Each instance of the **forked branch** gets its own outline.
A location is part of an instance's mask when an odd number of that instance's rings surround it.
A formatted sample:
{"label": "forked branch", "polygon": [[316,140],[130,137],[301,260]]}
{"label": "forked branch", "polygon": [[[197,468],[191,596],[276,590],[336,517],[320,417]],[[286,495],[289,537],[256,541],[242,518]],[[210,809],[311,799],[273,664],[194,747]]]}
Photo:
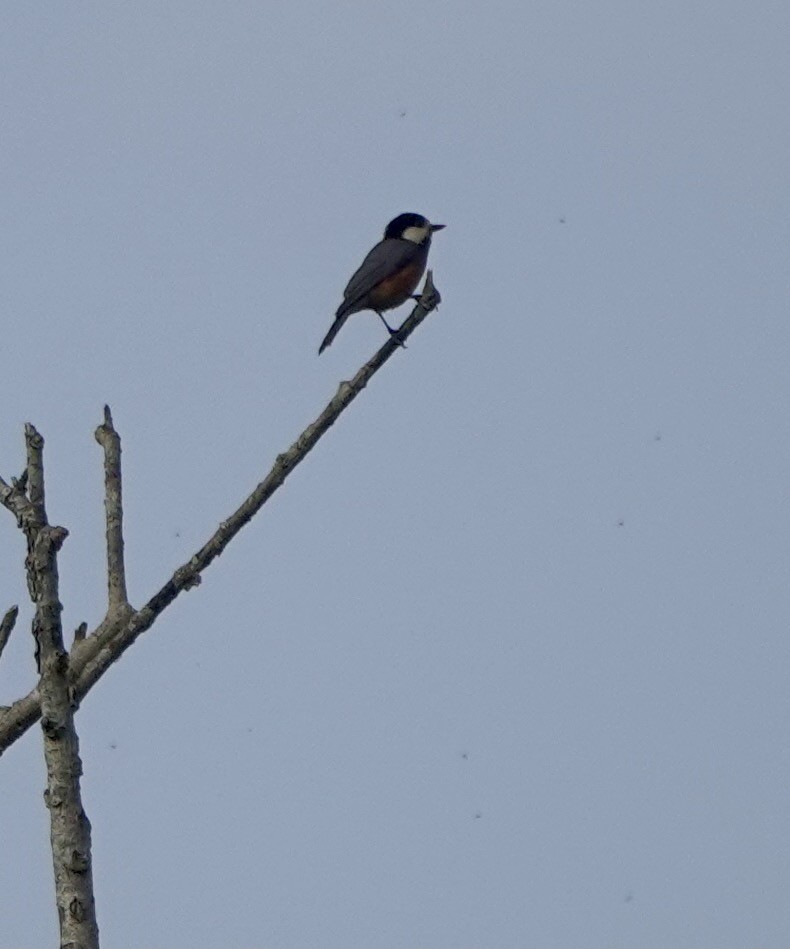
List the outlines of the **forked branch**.
{"label": "forked branch", "polygon": [[[200,583],[202,573],[225,549],[229,543],[262,507],[366,386],[375,373],[397,352],[401,351],[401,345],[442,300],[433,283],[432,272],[428,271],[422,293],[416,306],[398,331],[397,336],[389,338],[371,359],[348,381],[343,382],[325,408],[288,449],[277,457],[268,475],[189,560],[175,571],[173,575],[141,609],[132,612],[120,610],[120,616],[113,616],[112,611],[90,636],[73,644],[70,661],[70,677],[75,701],[80,701],[104,673],[182,592]],[[39,698],[35,690],[0,714],[0,755],[33,724],[40,714]],[[110,523],[108,515],[108,562],[110,557]],[[117,498],[120,505],[120,478]],[[5,502],[0,488],[0,502]],[[125,603],[125,580],[122,597]]]}

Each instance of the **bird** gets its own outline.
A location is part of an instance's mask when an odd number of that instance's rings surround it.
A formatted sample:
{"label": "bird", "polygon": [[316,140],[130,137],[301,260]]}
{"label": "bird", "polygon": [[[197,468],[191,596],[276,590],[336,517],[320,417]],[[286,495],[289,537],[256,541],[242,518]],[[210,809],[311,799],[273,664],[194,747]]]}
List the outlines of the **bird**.
{"label": "bird", "polygon": [[373,247],[346,286],[343,301],[338,308],[332,326],[320,345],[319,354],[330,345],[349,316],[364,310],[372,310],[377,313],[392,337],[397,333],[385,320],[382,312],[399,306],[412,296],[425,270],[433,233],[444,228],[444,224],[432,224],[424,215],[408,212],[399,215],[389,222],[385,230],[383,239]]}

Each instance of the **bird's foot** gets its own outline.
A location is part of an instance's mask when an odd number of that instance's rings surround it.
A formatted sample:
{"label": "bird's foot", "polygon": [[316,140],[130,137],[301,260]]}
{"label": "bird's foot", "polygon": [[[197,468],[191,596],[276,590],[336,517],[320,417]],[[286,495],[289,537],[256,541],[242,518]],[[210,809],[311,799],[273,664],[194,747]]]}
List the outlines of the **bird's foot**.
{"label": "bird's foot", "polygon": [[376,312],[392,338],[394,338],[402,348],[406,349],[405,343],[402,342],[399,337],[399,329],[397,330],[390,326],[384,317],[381,311],[376,310]]}
{"label": "bird's foot", "polygon": [[406,349],[406,344],[400,339],[399,334],[399,329],[395,329],[388,327],[391,338],[395,340],[401,348]]}

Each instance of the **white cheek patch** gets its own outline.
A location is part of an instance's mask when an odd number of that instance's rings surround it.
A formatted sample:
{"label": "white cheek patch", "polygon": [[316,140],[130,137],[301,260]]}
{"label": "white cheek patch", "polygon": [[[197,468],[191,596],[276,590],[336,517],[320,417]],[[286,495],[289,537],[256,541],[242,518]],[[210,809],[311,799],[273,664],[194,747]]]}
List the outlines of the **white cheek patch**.
{"label": "white cheek patch", "polygon": [[430,233],[430,226],[424,226],[420,227],[416,226],[412,226],[405,229],[402,234],[402,239],[408,240],[417,244],[421,244]]}

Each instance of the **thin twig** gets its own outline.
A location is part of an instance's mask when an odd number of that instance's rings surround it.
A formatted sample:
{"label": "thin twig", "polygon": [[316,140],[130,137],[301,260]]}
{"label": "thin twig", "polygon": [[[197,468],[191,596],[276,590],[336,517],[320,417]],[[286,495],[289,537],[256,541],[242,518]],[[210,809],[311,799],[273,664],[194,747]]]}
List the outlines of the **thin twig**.
{"label": "thin twig", "polygon": [[0,658],[2,654],[12,632],[18,615],[18,608],[15,604],[5,613],[0,623]]}
{"label": "thin twig", "polygon": [[43,451],[44,440],[32,424],[25,423],[25,436],[27,459],[26,473],[27,477],[27,494],[32,505],[36,508],[42,525],[45,520],[45,491],[44,484]]}
{"label": "thin twig", "polygon": [[[71,653],[70,669],[74,700],[79,702],[105,672],[182,592],[198,584],[205,569],[252,518],[364,388],[376,372],[397,352],[401,352],[401,345],[439,303],[441,298],[433,283],[432,272],[428,271],[421,297],[410,315],[398,330],[397,337],[391,337],[350,381],[341,383],[337,392],[320,415],[302,433],[289,449],[277,457],[268,475],[190,560],[174,572],[173,576],[141,609],[121,617],[107,617],[90,636],[74,644]],[[0,715],[0,755],[34,723],[40,714],[38,694],[34,690]]]}
{"label": "thin twig", "polygon": [[108,613],[116,612],[123,607],[128,607],[124,557],[121,458],[121,439],[114,427],[109,405],[104,406],[104,422],[95,430],[95,438],[104,451],[105,497],[108,598]]}
{"label": "thin twig", "polygon": [[21,479],[13,479],[15,483],[10,485],[0,477],[0,504],[9,510],[16,517],[18,525],[23,529],[28,522],[35,517],[35,509],[20,486]]}

